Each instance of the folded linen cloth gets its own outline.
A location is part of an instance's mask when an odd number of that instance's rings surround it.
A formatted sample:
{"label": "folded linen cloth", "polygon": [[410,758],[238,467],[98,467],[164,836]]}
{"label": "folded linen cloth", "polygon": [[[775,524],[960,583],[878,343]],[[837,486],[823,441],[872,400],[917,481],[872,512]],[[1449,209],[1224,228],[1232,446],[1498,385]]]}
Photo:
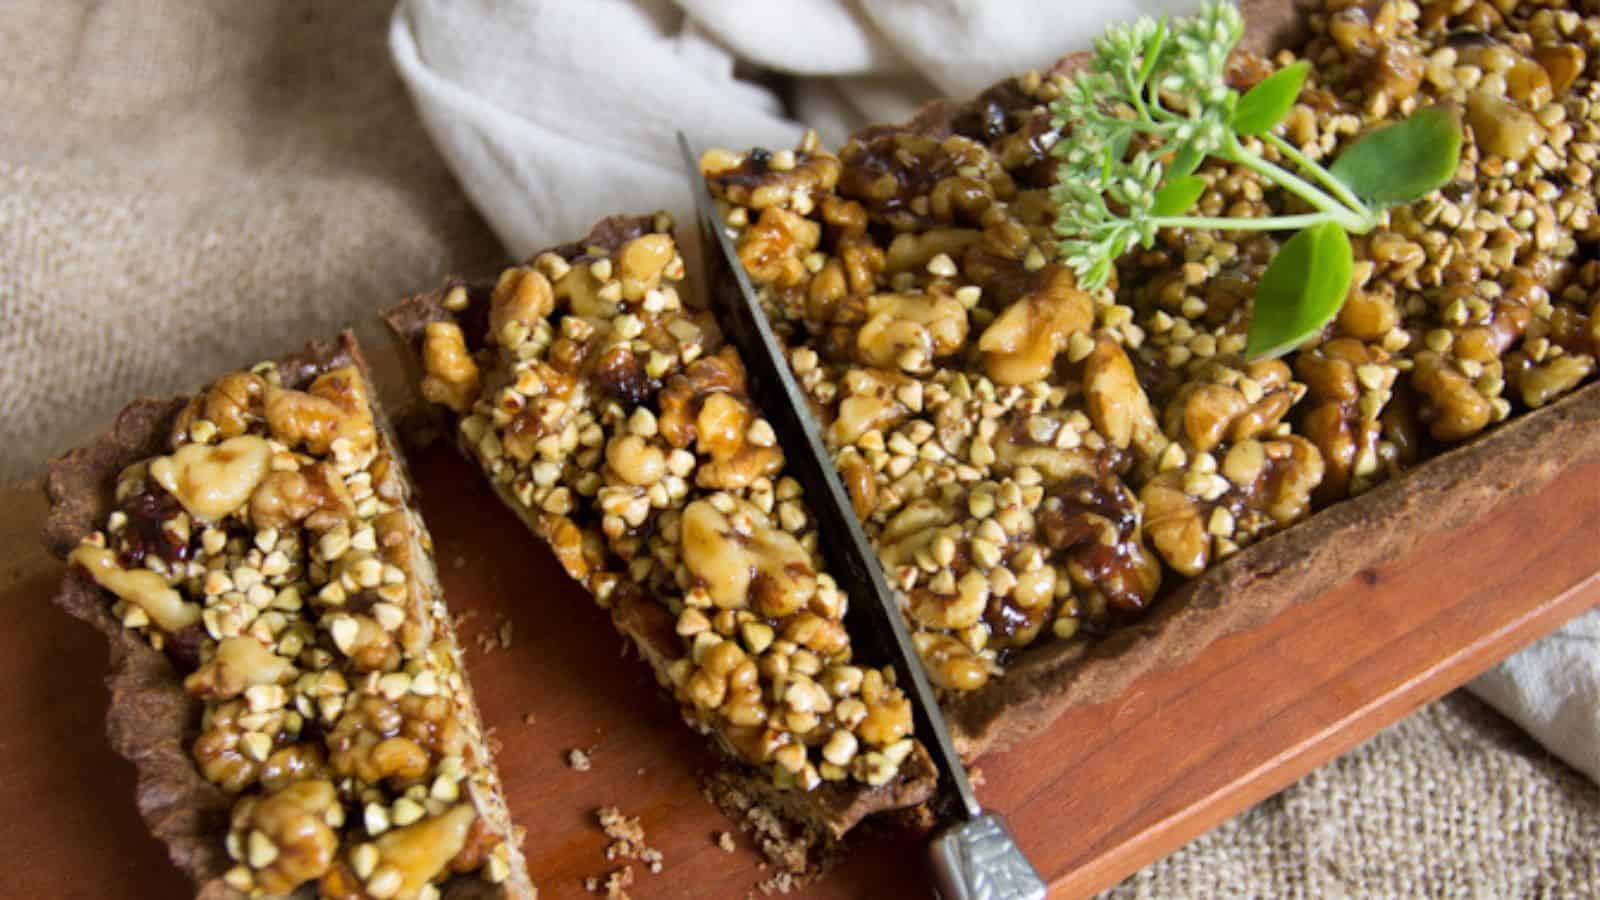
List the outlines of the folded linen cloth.
{"label": "folded linen cloth", "polygon": [[[436,143],[471,198],[515,256],[585,233],[590,223],[605,214],[663,208],[684,214],[691,204],[672,135],[685,128],[699,145],[791,147],[808,124],[831,146],[869,121],[902,121],[930,98],[968,96],[1016,71],[1043,66],[1088,43],[1109,23],[1148,14],[1189,12],[1197,0],[1114,0],[1093,4],[1030,0],[1000,3],[971,0],[793,0],[782,4],[730,3],[708,0],[591,0],[581,3],[529,0],[400,0],[391,24],[390,50]],[[1470,688],[1572,766],[1600,781],[1600,610],[1594,610],[1476,680]],[[775,90],[747,76],[760,71],[788,76],[793,92],[787,109]]]}

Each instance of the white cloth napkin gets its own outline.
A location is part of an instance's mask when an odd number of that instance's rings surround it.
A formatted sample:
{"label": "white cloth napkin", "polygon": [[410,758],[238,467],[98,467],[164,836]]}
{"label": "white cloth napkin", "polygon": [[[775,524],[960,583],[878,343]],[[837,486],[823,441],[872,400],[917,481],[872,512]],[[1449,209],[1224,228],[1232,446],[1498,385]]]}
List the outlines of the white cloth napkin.
{"label": "white cloth napkin", "polygon": [[[1095,4],[1048,0],[742,0],[400,0],[391,24],[390,50],[430,133],[477,207],[516,257],[581,235],[602,215],[670,209],[688,222],[689,198],[673,135],[683,128],[698,147],[793,146],[807,123],[831,146],[865,123],[902,120],[933,96],[968,96],[1014,72],[1046,65],[1089,42],[1106,24],[1144,14],[1189,12],[1198,0],[1101,0]],[[1600,610],[1594,610],[1476,680],[1470,688],[1591,779],[1600,780]],[[761,71],[792,75],[791,119],[776,91],[756,79]]]}

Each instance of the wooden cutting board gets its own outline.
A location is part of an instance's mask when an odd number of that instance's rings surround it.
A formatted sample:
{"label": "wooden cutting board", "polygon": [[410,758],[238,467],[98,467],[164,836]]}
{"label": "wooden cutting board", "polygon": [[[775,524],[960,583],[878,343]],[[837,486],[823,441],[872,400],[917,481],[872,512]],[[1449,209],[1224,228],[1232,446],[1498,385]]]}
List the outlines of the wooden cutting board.
{"label": "wooden cutting board", "polygon": [[[1406,558],[1355,575],[1346,585],[1263,626],[1219,641],[1186,666],[1145,677],[1113,702],[1073,710],[1036,741],[981,761],[983,801],[1008,816],[1026,851],[1063,899],[1101,890],[1269,795],[1600,600],[1599,463],[1575,467],[1540,493],[1512,499],[1476,526],[1432,537]],[[639,661],[624,655],[607,619],[491,496],[475,472],[442,448],[414,460],[452,609],[473,614],[463,628],[469,668],[486,719],[501,743],[500,768],[536,882],[545,898],[584,897],[583,878],[609,872],[593,810],[611,804],[643,820],[651,843],[666,855],[662,874],[635,871],[638,898],[745,897],[768,875],[743,837],[731,856],[716,847],[714,835],[731,827],[699,794],[698,777],[711,761]],[[144,830],[132,805],[133,767],[110,752],[103,737],[105,650],[99,636],[49,604],[61,567],[41,551],[37,535],[45,507],[36,484],[0,485],[0,607],[7,619],[0,636],[0,711],[0,844],[9,854],[0,871],[0,897],[149,898],[185,896],[189,887]],[[847,862],[803,895],[824,898],[927,895],[916,841],[882,835],[863,839]],[[575,747],[591,754],[591,771],[573,771],[564,758]]]}

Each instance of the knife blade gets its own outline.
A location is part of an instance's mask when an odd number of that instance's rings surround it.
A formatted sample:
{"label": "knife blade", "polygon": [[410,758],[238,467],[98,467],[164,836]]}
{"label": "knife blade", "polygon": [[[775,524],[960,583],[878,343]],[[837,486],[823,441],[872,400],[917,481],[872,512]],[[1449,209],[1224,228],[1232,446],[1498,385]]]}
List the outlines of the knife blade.
{"label": "knife blade", "polygon": [[948,900],[1040,900],[1046,889],[999,815],[984,812],[975,795],[892,592],[829,455],[805,395],[785,361],[783,351],[735,251],[685,133],[676,136],[694,198],[710,307],[743,360],[754,396],[783,446],[788,468],[804,490],[808,508],[818,523],[819,548],[835,577],[853,599],[848,616],[859,625],[852,633],[873,635],[913,704],[915,731],[935,762],[948,816],[956,821],[932,839],[930,858],[939,892]]}

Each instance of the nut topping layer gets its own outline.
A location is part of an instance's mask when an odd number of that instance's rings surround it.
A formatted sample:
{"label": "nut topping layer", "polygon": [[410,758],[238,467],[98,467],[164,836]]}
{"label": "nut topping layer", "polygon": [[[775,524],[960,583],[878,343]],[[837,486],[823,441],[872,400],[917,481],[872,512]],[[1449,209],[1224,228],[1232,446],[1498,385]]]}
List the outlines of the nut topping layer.
{"label": "nut topping layer", "polygon": [[[673,690],[688,720],[738,760],[765,769],[778,787],[811,790],[829,781],[885,786],[913,751],[910,704],[893,682],[892,672],[857,666],[843,621],[849,600],[822,567],[815,530],[771,425],[750,398],[743,366],[708,314],[679,294],[685,267],[663,215],[652,228],[636,228],[612,245],[572,248],[505,271],[486,299],[459,285],[447,290],[442,303],[456,318],[428,323],[422,337],[423,389],[434,402],[459,412],[458,436],[507,499],[551,546],[564,568],[622,621],[640,623],[657,676]],[[957,306],[947,325],[937,315],[917,327],[901,328],[901,316],[886,308],[883,341],[896,354],[931,351],[962,338],[965,311]],[[787,228],[807,221],[793,216],[768,222],[771,241],[788,245]],[[797,277],[792,258],[762,261],[780,278]],[[796,178],[795,189],[817,179]]]}
{"label": "nut topping layer", "polygon": [[[1087,639],[1129,618],[1238,549],[1479,434],[1517,412],[1547,405],[1592,376],[1599,340],[1600,266],[1592,252],[1600,231],[1593,186],[1600,149],[1600,15],[1522,4],[1331,0],[1308,12],[1309,42],[1268,61],[1240,52],[1230,61],[1230,78],[1241,91],[1299,57],[1314,61],[1311,80],[1278,130],[1308,158],[1329,162],[1350,139],[1429,104],[1459,112],[1467,135],[1457,179],[1356,242],[1356,284],[1335,323],[1283,360],[1243,361],[1250,297],[1276,242],[1272,233],[1161,233],[1154,248],[1127,255],[1107,288],[1090,295],[1055,258],[1049,150],[1068,123],[1051,123],[1048,108],[1064,82],[1034,72],[992,89],[927,129],[871,128],[831,155],[809,134],[793,152],[709,150],[700,163],[745,265],[825,426],[830,450],[893,582],[932,677],[947,691],[973,691],[1004,673],[1009,656],[1036,640]],[[1213,161],[1198,172],[1208,185],[1195,215],[1257,216],[1300,211],[1251,171]],[[1276,162],[1276,149],[1249,147]]]}

